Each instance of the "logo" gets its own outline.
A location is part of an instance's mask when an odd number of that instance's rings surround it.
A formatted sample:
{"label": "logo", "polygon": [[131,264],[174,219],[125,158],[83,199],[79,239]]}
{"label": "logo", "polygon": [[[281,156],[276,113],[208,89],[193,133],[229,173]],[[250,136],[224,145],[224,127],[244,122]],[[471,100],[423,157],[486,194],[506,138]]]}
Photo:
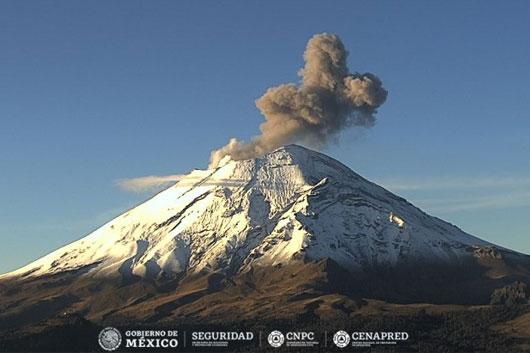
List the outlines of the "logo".
{"label": "logo", "polygon": [[107,351],[114,351],[120,346],[122,339],[120,332],[116,329],[112,327],[107,327],[101,331],[98,337],[98,340],[100,347]]}
{"label": "logo", "polygon": [[341,331],[336,332],[333,337],[333,341],[336,346],[340,348],[343,348],[347,346],[350,342],[350,337],[348,333],[344,331],[340,330]]}
{"label": "logo", "polygon": [[268,341],[271,346],[276,348],[281,346],[283,344],[285,339],[283,334],[279,331],[275,330],[276,331],[272,331],[268,336]]}

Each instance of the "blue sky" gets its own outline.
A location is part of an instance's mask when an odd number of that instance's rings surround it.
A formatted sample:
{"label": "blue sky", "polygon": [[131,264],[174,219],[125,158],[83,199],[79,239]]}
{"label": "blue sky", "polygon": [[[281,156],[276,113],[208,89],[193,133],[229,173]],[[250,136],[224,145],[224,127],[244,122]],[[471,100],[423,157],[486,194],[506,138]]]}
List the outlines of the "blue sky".
{"label": "blue sky", "polygon": [[0,6],[0,166],[0,272],[9,271],[85,235],[113,217],[151,196],[147,193],[127,193],[118,187],[115,180],[150,175],[181,174],[207,165],[210,151],[222,146],[232,137],[247,139],[256,134],[263,119],[253,103],[271,86],[296,81],[306,41],[315,33],[338,33],[350,53],[348,64],[351,70],[378,74],[390,95],[379,111],[376,126],[368,130],[350,130],[342,134],[339,143],[324,150],[360,174],[389,188],[428,212],[446,220],[479,237],[530,254],[530,89],[530,49],[528,42],[530,4],[524,1],[507,3],[482,1],[453,2],[339,1],[335,2],[293,1],[1,1]]}

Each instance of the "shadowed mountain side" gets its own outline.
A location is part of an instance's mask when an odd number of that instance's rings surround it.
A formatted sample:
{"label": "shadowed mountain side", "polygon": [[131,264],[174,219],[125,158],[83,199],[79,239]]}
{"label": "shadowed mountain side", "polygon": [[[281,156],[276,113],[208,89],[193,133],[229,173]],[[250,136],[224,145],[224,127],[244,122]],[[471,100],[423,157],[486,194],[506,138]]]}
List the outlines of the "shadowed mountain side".
{"label": "shadowed mountain side", "polygon": [[[13,283],[3,282],[0,287],[0,329],[18,328],[31,323],[37,323],[59,313],[74,313],[99,324],[112,325],[124,325],[131,322],[151,324],[168,323],[236,323],[242,320],[264,320],[301,318],[318,319],[349,315],[363,306],[364,298],[373,298],[389,302],[409,304],[414,303],[477,305],[488,305],[493,291],[517,280],[530,284],[530,262],[527,256],[501,251],[502,258],[487,260],[470,258],[464,262],[452,265],[442,264],[410,263],[395,267],[367,269],[363,272],[351,273],[330,259],[314,260],[297,260],[286,266],[264,267],[256,266],[241,274],[231,275],[221,272],[199,273],[178,278],[153,280],[141,279],[133,283],[110,279],[68,278],[76,274],[66,274],[50,279],[31,278]],[[502,276],[490,276],[503,272]],[[16,286],[19,290],[10,290]]]}

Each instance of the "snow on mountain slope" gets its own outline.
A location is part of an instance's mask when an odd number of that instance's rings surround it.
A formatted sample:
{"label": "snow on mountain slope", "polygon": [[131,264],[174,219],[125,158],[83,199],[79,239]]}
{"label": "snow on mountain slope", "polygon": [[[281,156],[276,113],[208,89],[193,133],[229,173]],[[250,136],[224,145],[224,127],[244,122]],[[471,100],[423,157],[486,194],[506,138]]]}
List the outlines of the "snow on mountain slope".
{"label": "snow on mountain slope", "polygon": [[473,252],[473,246],[487,246],[491,244],[465,233],[456,227],[426,214],[403,199],[364,179],[334,159],[299,146],[288,145],[257,159],[238,161],[223,160],[219,168],[193,171],[176,184],[133,209],[114,219],[84,238],[62,248],[18,270],[0,277],[48,275],[64,271],[81,270],[84,276],[141,277],[171,276],[179,273],[218,270],[234,273],[244,271],[251,266],[284,264],[304,258],[310,259],[331,258],[346,268],[354,270],[373,265],[392,265],[409,260],[454,261]]}

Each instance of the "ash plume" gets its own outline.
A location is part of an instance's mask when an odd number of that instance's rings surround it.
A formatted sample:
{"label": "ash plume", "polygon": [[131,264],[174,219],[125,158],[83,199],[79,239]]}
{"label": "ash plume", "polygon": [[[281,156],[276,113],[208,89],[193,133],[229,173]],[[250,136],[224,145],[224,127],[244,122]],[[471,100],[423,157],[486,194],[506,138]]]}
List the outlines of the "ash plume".
{"label": "ash plume", "polygon": [[304,54],[305,66],[298,72],[302,79],[300,85],[290,83],[271,88],[260,98],[256,101],[256,105],[266,119],[260,126],[261,135],[252,138],[250,142],[245,142],[232,138],[227,145],[211,153],[210,168],[217,167],[222,158],[229,155],[231,160],[239,160],[259,157],[283,145],[295,142],[299,142],[314,148],[320,149],[339,132],[350,126],[370,127],[374,125],[377,108],[386,101],[387,93],[378,77],[369,73],[350,73],[346,64],[348,52],[337,35],[324,33],[315,35],[309,40]]}

